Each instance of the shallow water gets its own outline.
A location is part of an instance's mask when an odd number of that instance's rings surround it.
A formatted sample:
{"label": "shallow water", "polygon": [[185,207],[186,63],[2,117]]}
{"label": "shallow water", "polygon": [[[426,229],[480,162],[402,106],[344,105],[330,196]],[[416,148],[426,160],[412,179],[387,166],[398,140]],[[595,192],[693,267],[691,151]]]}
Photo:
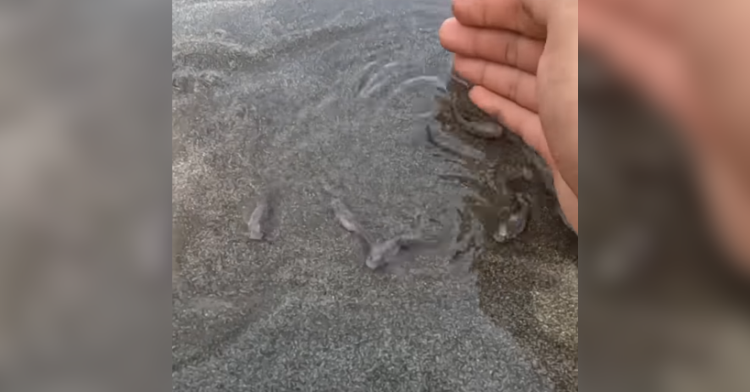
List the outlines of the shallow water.
{"label": "shallow water", "polygon": [[[573,390],[577,352],[577,240],[554,213],[554,199],[539,182],[524,183],[519,190],[533,195],[536,201],[527,230],[508,245],[491,243],[500,210],[510,199],[502,187],[502,177],[529,163],[517,140],[479,141],[459,132],[437,103],[449,93],[461,94],[457,86],[449,85],[451,60],[436,38],[441,21],[450,16],[450,1],[259,0],[255,1],[173,1],[173,389],[402,391]],[[452,233],[440,254],[418,258],[404,276],[376,274],[363,267],[364,258],[356,238],[339,226],[330,210],[324,184],[331,184],[369,232],[381,240],[409,231],[426,218],[428,233]],[[272,186],[280,190],[266,243],[247,240],[241,209]],[[453,155],[429,143],[427,131],[461,155]],[[456,273],[473,265],[474,273]]]}

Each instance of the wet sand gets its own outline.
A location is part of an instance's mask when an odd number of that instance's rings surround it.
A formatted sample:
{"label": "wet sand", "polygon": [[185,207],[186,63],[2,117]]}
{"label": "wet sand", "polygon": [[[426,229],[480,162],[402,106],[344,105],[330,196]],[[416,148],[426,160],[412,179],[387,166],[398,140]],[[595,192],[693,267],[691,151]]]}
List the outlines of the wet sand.
{"label": "wet sand", "polygon": [[[577,240],[554,213],[554,200],[538,183],[527,190],[538,195],[531,224],[518,240],[501,246],[490,239],[497,199],[480,208],[474,201],[480,190],[440,179],[439,175],[454,173],[492,183],[505,167],[513,171],[525,158],[511,138],[485,145],[473,152],[482,158],[477,165],[449,160],[426,141],[425,126],[451,138],[450,127],[440,122],[435,99],[449,80],[450,56],[437,44],[437,27],[450,11],[449,2],[374,5],[364,2],[316,1],[303,13],[286,1],[217,3],[173,2],[173,204],[174,208],[173,311],[173,390],[477,391],[500,390],[546,391],[574,390],[577,347]],[[329,181],[343,190],[345,201],[380,240],[412,228],[421,214],[434,220],[432,230],[456,226],[456,242],[444,254],[421,258],[405,277],[376,274],[363,267],[360,244],[333,219],[320,183]],[[272,185],[281,188],[269,242],[249,241],[243,228],[240,208]],[[449,262],[459,250],[476,268],[469,276],[451,273]],[[299,22],[296,32],[286,26],[295,19]]]}

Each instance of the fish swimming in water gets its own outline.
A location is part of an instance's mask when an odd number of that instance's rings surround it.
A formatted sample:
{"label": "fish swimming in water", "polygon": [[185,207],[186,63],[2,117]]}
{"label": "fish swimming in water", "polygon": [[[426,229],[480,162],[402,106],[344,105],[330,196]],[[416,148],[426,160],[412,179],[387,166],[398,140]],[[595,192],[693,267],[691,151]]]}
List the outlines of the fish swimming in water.
{"label": "fish swimming in water", "polygon": [[355,216],[347,206],[340,198],[334,197],[331,201],[331,207],[336,218],[341,226],[348,231],[356,236],[360,242],[363,250],[366,254],[370,252],[372,248],[372,241],[369,234],[358,221]]}
{"label": "fish swimming in water", "polygon": [[370,251],[365,260],[365,265],[372,270],[376,270],[386,265],[389,259],[396,256],[400,250],[400,245],[398,242],[398,238],[393,238],[382,242],[374,244],[371,248]]}
{"label": "fish swimming in water", "polygon": [[400,267],[403,263],[414,259],[421,253],[430,249],[437,247],[438,243],[425,240],[412,235],[401,235],[373,244],[365,261],[365,265],[369,268],[376,271],[394,271]]}
{"label": "fish swimming in water", "polygon": [[497,243],[504,243],[515,238],[525,230],[530,214],[531,203],[522,196],[517,194],[515,197],[516,201],[519,207],[516,210],[509,214],[508,218],[503,222],[501,222],[496,232],[494,233],[493,238]]}
{"label": "fish swimming in water", "polygon": [[365,254],[365,266],[375,271],[394,272],[403,262],[415,258],[420,252],[434,247],[438,244],[422,239],[415,235],[401,235],[378,242],[374,241],[370,235],[358,221],[352,212],[340,198],[334,197],[331,202],[331,207],[340,225],[359,239]]}
{"label": "fish swimming in water", "polygon": [[462,129],[473,136],[485,139],[498,139],[503,135],[504,129],[500,124],[492,121],[471,121],[464,119],[455,106],[455,104],[450,104],[453,116]]}
{"label": "fish swimming in water", "polygon": [[[471,121],[467,120],[458,112],[456,99],[458,99],[453,93],[448,103],[452,116],[464,131],[476,137],[487,139],[496,139],[502,137],[505,128],[499,123],[492,121]],[[461,78],[452,71],[451,76],[452,80],[464,87],[468,91],[472,86],[471,84]]]}
{"label": "fish swimming in water", "polygon": [[348,231],[352,233],[359,234],[363,234],[364,230],[361,226],[356,219],[354,215],[351,211],[344,203],[341,199],[337,198],[333,198],[331,202],[331,206],[335,216],[341,225]]}
{"label": "fish swimming in water", "polygon": [[250,240],[261,241],[265,239],[267,234],[267,224],[272,211],[271,201],[272,195],[276,192],[270,191],[261,195],[252,211],[247,207],[243,208],[243,218],[248,227]]}

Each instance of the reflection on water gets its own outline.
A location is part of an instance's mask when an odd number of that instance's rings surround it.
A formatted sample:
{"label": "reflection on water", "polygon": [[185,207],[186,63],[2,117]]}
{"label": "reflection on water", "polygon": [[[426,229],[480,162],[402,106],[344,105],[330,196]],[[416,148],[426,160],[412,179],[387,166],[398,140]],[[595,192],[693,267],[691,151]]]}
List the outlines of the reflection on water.
{"label": "reflection on water", "polygon": [[[449,1],[381,2],[319,0],[305,3],[271,1],[173,2],[173,299],[173,370],[176,390],[187,390],[198,381],[231,389],[248,384],[259,390],[293,389],[300,384],[316,390],[428,390],[430,384],[450,390],[551,390],[553,384],[566,389],[574,387],[577,352],[577,310],[576,239],[557,216],[555,199],[544,182],[545,174],[532,153],[509,133],[494,141],[480,140],[463,131],[443,102],[453,101],[464,119],[477,120],[483,115],[450,80],[450,56],[437,43],[437,28],[450,11]],[[323,184],[334,184],[375,244],[419,228],[427,235],[451,234],[440,251],[418,256],[403,275],[376,274],[364,268],[361,245],[335,220]],[[272,187],[278,187],[272,241],[250,241],[241,209]],[[501,245],[492,238],[505,219],[518,209],[515,194],[528,201],[528,221],[514,239]],[[474,265],[474,277],[462,273]]]}

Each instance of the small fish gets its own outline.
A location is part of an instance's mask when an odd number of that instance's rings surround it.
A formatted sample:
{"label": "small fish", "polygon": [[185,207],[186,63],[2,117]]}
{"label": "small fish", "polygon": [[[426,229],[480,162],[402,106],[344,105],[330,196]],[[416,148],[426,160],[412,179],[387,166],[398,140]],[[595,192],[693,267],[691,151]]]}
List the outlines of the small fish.
{"label": "small fish", "polygon": [[365,261],[365,265],[371,269],[376,270],[386,265],[390,259],[397,255],[401,249],[401,246],[398,238],[393,238],[388,240],[372,245],[369,253]]}
{"label": "small fish", "polygon": [[504,243],[515,238],[525,230],[530,213],[530,202],[524,200],[521,196],[517,195],[516,197],[520,207],[515,212],[511,213],[506,221],[501,223],[492,238],[499,243]]}
{"label": "small fish", "polygon": [[451,80],[455,82],[467,89],[469,89],[474,86],[469,82],[466,80],[462,78],[454,71],[452,71],[451,74]]}
{"label": "small fish", "polygon": [[425,251],[435,248],[439,245],[437,242],[428,241],[411,235],[404,235],[395,237],[372,245],[367,257],[365,261],[365,265],[372,270],[393,270],[405,262],[412,260]]}
{"label": "small fish", "polygon": [[335,196],[335,193],[330,186],[324,183],[324,190],[332,197],[330,206],[336,219],[343,228],[357,237],[361,244],[365,255],[365,265],[372,270],[381,271],[390,271],[395,272],[403,261],[414,258],[417,252],[436,247],[436,243],[424,240],[415,234],[398,236],[379,242],[374,241],[370,235],[356,218],[354,214],[347,206],[340,197]]}
{"label": "small fish", "polygon": [[372,246],[372,241],[369,234],[362,226],[351,211],[340,198],[334,197],[331,201],[331,207],[334,213],[334,215],[342,227],[357,237],[365,254],[370,253]]}
{"label": "small fish", "polygon": [[335,216],[341,225],[348,231],[352,233],[359,234],[363,233],[364,231],[360,224],[357,221],[354,215],[348,207],[344,203],[341,199],[337,198],[333,198],[331,202],[331,207],[333,210]]}
{"label": "small fish", "polygon": [[492,121],[469,121],[463,118],[456,107],[455,102],[452,102],[450,106],[455,119],[462,128],[462,129],[473,136],[485,139],[495,139],[499,138],[503,135],[504,129],[502,125]]}
{"label": "small fish", "polygon": [[250,214],[248,214],[249,208],[245,208],[243,216],[248,227],[250,240],[261,241],[265,239],[266,235],[266,224],[271,213],[271,201],[272,191],[264,194],[259,198],[255,207]]}

